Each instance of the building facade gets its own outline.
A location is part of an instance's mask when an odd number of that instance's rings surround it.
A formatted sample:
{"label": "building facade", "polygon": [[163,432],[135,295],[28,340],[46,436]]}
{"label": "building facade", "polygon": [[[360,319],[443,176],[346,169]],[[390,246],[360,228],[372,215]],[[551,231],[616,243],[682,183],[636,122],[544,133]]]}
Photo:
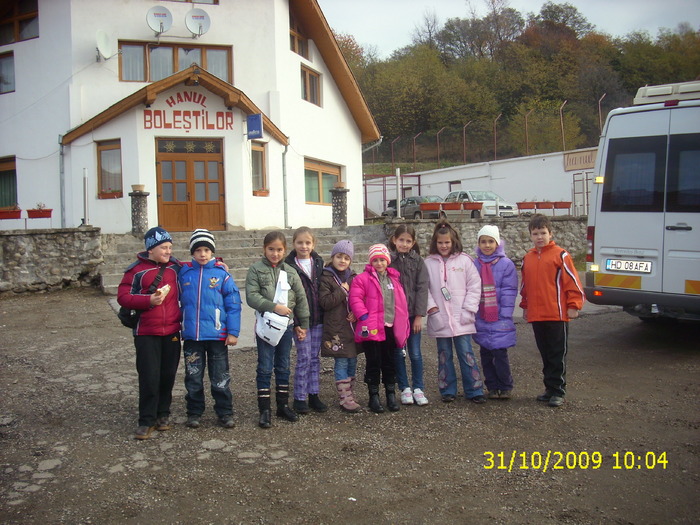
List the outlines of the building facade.
{"label": "building facade", "polygon": [[[199,227],[211,229],[314,226],[324,227],[332,225],[331,188],[339,185],[348,188],[348,225],[363,223],[362,146],[380,139],[379,131],[316,0],[207,0],[203,2],[164,0],[13,0],[0,10],[0,210],[15,206],[27,211],[41,203],[52,210],[51,226],[75,227],[85,223],[100,227],[106,234],[131,231],[131,194],[147,191],[148,226],[159,224],[172,231],[188,231]],[[25,220],[1,219],[0,229],[49,227],[46,220]]]}

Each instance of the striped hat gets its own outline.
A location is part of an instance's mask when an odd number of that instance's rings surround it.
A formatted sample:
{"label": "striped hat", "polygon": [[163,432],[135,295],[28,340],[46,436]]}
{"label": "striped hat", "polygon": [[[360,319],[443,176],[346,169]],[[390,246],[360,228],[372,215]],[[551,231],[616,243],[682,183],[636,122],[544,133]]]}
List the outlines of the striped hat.
{"label": "striped hat", "polygon": [[369,252],[369,263],[372,263],[373,260],[380,257],[386,259],[388,263],[391,263],[391,258],[390,253],[386,245],[382,244],[375,244],[370,247]]}
{"label": "striped hat", "polygon": [[205,229],[195,229],[190,238],[190,253],[194,254],[195,250],[200,247],[207,247],[213,252],[215,252],[215,239],[212,233]]}

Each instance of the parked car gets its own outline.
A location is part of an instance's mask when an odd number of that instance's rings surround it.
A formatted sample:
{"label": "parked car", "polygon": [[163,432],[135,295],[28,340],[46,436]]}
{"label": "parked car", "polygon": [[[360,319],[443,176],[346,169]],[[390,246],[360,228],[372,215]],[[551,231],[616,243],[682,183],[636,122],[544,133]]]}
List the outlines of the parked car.
{"label": "parked car", "polygon": [[[410,196],[401,200],[401,216],[405,218],[415,219],[426,218],[438,218],[440,212],[437,210],[422,211],[419,205],[423,202],[431,202],[438,203],[443,201],[442,197],[435,195],[429,195],[425,196]],[[396,200],[392,199],[388,201],[387,208],[382,212],[382,216],[389,217],[396,217]]]}
{"label": "parked car", "polygon": [[482,202],[483,204],[481,211],[477,210],[470,211],[461,209],[459,210],[452,210],[446,209],[443,213],[446,217],[468,214],[473,218],[478,218],[482,216],[492,216],[509,217],[517,215],[517,205],[509,202],[493,192],[486,190],[458,190],[449,193],[444,200],[445,203]]}

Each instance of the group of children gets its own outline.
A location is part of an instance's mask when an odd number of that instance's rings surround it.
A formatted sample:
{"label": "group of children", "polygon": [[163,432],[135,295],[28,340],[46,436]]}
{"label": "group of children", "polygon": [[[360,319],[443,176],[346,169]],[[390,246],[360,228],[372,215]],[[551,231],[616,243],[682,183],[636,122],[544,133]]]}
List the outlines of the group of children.
{"label": "group of children", "polygon": [[[519,284],[515,264],[506,256],[498,227],[488,224],[479,231],[474,259],[464,252],[459,232],[444,220],[435,226],[427,257],[421,258],[415,231],[410,225],[399,225],[388,243],[372,245],[364,271],[357,276],[351,266],[356,254],[351,240],[336,242],[327,265],[314,249],[317,242],[311,229],[304,227],[295,230],[289,255],[283,231],[268,232],[263,241],[263,257],[249,268],[245,286],[247,302],[264,324],[266,315],[275,314],[284,320],[277,339],[271,340],[256,331],[258,358],[256,378],[260,428],[271,427],[272,375],[274,371],[277,417],[296,422],[298,414],[328,410],[319,397],[320,356],[334,357],[334,375],[340,409],[351,413],[360,410],[355,391],[358,354],[365,353],[365,375],[371,412],[384,413],[379,387],[383,383],[387,410],[398,411],[401,404],[428,405],[424,390],[421,339],[423,319],[427,317],[427,334],[436,338],[438,353],[438,387],[443,402],[455,401],[459,384],[452,355],[453,347],[457,355],[465,398],[479,405],[489,399],[509,399],[514,385],[506,350],[517,342],[513,313]],[[208,365],[214,408],[222,427],[234,427],[227,345],[235,345],[240,331],[241,296],[225,265],[214,258],[215,240],[208,230],[196,230],[190,239],[191,263],[182,265],[178,276],[184,344],[187,426],[197,428],[204,409],[203,374]],[[567,321],[577,316],[583,302],[582,288],[569,254],[553,242],[549,218],[535,214],[528,225],[534,246],[525,256],[522,269],[521,306],[525,319],[531,323],[542,358],[545,392],[536,398],[554,407],[563,404],[566,383]],[[297,349],[293,405],[289,407],[291,342]],[[479,344],[484,382],[471,346],[471,338]],[[408,379],[406,355],[411,365],[411,384]]]}

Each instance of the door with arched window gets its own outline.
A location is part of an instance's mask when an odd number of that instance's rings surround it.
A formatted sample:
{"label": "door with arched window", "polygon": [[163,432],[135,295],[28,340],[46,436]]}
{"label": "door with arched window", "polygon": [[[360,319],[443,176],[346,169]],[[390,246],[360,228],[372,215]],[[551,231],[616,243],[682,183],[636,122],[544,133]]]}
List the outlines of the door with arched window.
{"label": "door with arched window", "polygon": [[170,231],[191,231],[196,228],[205,228],[213,231],[224,230],[226,225],[225,216],[222,139],[172,139],[158,138],[157,143],[157,167],[158,209],[159,225]]}

